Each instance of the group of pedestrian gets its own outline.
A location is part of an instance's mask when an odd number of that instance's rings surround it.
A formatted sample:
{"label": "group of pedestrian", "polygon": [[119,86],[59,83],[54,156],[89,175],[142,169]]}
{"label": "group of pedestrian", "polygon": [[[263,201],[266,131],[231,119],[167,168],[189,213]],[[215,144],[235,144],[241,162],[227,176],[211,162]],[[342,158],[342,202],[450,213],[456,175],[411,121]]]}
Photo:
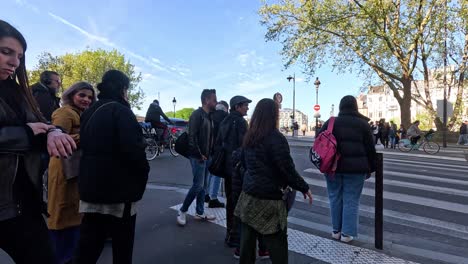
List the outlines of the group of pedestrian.
{"label": "group of pedestrian", "polygon": [[[62,94],[61,98],[57,97],[61,82],[59,73],[51,71],[42,72],[39,83],[29,87],[25,63],[26,41],[20,32],[8,23],[0,20],[0,169],[2,173],[0,179],[0,247],[17,263],[96,263],[108,238],[112,240],[114,263],[132,263],[132,258],[136,213],[136,203],[141,199],[145,189],[149,170],[144,151],[145,145],[142,131],[128,103],[127,91],[130,86],[130,79],[122,72],[115,70],[106,72],[97,86],[98,97],[93,86],[85,81],[75,83]],[[43,205],[43,176],[47,181],[47,206]],[[42,216],[47,216],[47,225]]]}
{"label": "group of pedestrian", "polygon": [[380,120],[375,122],[370,122],[371,129],[374,137],[374,145],[383,145],[384,148],[388,148],[395,149],[397,144],[398,144],[400,139],[406,139],[407,135],[406,129],[402,123],[399,129],[396,124],[392,121],[386,123],[384,118]]}
{"label": "group of pedestrian", "polygon": [[[218,104],[215,90],[205,89],[201,95],[201,107],[193,112],[190,118],[188,127],[189,147],[189,159],[192,167],[193,183],[178,213],[177,223],[182,226],[187,225],[187,211],[196,198],[196,212],[194,218],[198,220],[215,220],[215,216],[205,212],[204,202],[212,202],[214,189],[220,188],[213,179],[220,177],[224,179],[226,198],[226,213],[227,229],[225,239],[226,245],[235,249],[234,256],[240,259],[240,263],[254,263],[257,256],[256,249],[258,239],[259,243],[258,256],[262,258],[270,257],[273,263],[287,263],[288,251],[286,231],[287,213],[282,190],[289,186],[302,192],[305,198],[313,199],[308,186],[295,169],[286,138],[278,130],[279,110],[278,104],[270,99],[262,99],[256,106],[249,126],[244,118],[247,114],[251,100],[243,96],[231,97],[229,114],[219,112],[226,110],[226,104],[222,101]],[[223,150],[224,157],[222,175],[210,175],[209,169],[214,152]],[[211,188],[209,198],[205,196]]]}

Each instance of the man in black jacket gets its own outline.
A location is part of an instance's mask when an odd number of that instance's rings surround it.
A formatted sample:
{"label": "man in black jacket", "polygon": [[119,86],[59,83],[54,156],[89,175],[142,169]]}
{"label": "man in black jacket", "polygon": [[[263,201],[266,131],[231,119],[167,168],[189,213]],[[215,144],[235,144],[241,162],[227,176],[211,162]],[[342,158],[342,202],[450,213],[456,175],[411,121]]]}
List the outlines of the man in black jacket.
{"label": "man in black jacket", "polygon": [[249,126],[243,116],[246,116],[249,109],[249,104],[253,101],[243,96],[234,96],[230,101],[230,107],[231,105],[230,113],[221,124],[217,139],[216,146],[224,145],[226,150],[224,179],[226,196],[226,210],[227,232],[225,240],[226,244],[231,247],[236,247],[239,243],[239,235],[237,230],[234,226],[234,215],[235,203],[232,191],[234,182],[232,180],[232,171],[233,167],[232,162],[232,152],[242,146],[243,139]]}
{"label": "man in black jacket", "polygon": [[31,86],[33,94],[39,106],[39,108],[46,120],[49,122],[51,121],[51,117],[53,112],[60,107],[60,99],[57,94],[61,86],[61,81],[60,76],[57,72],[51,71],[43,71],[40,76],[40,82],[37,83]]}
{"label": "man in black jacket", "polygon": [[204,213],[205,192],[206,185],[209,184],[208,180],[209,176],[208,167],[210,162],[210,158],[214,141],[213,132],[213,123],[209,115],[210,113],[214,111],[217,104],[216,90],[212,89],[204,89],[201,96],[202,107],[194,111],[190,117],[188,126],[189,148],[189,158],[191,163],[193,176],[194,177],[193,184],[187,195],[179,212],[177,219],[177,223],[183,227],[186,223],[186,213],[196,197],[196,213],[195,218],[199,220],[213,220],[217,218],[213,215],[208,215]]}
{"label": "man in black jacket", "polygon": [[[208,204],[209,208],[224,208],[225,204],[219,201],[217,198],[221,182],[221,177],[211,174],[208,189],[206,190],[205,201],[208,201],[209,205]],[[211,115],[213,122],[214,127],[213,132],[214,137],[216,140],[218,133],[221,122],[228,116],[228,111],[229,105],[224,101],[220,101],[217,105],[215,111]]]}
{"label": "man in black jacket", "polygon": [[161,140],[165,139],[167,135],[167,125],[161,122],[160,118],[163,117],[169,124],[173,124],[173,123],[165,114],[159,104],[159,100],[154,100],[150,105],[147,111],[145,119],[145,122],[150,122],[152,126],[155,130],[158,128],[163,129],[163,132],[161,136]]}

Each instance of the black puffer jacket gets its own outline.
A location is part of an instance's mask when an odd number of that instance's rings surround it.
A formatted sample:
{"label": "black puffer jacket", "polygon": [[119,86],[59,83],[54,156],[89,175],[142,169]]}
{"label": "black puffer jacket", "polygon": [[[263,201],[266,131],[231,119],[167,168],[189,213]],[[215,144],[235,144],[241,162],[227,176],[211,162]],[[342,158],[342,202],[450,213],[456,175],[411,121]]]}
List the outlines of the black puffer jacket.
{"label": "black puffer jacket", "polygon": [[211,113],[211,118],[213,122],[213,133],[215,140],[217,136],[220,126],[222,122],[228,115],[228,113],[222,110],[216,110],[216,111]]}
{"label": "black puffer jacket", "polygon": [[80,166],[79,189],[81,200],[92,203],[113,203],[134,202],[141,199],[145,189],[149,171],[149,167],[144,150],[145,146],[142,130],[129,106],[121,102],[103,98],[82,114],[81,119],[80,144],[83,152]]}
{"label": "black puffer jacket", "polygon": [[248,194],[261,199],[282,200],[282,195],[281,188],[288,186],[303,193],[307,192],[310,189],[308,185],[296,170],[290,152],[289,146],[285,137],[276,128],[264,139],[262,143],[252,148],[244,149],[246,171],[243,180],[242,190]]}
{"label": "black puffer jacket", "polygon": [[[348,104],[340,104],[340,112],[335,121],[333,133],[337,141],[337,149],[341,156],[336,171],[338,173],[370,173],[375,171],[376,161],[376,152],[372,132],[368,122],[369,119],[358,112],[357,106],[352,103]],[[328,127],[329,121],[326,121],[319,133],[325,131]]]}

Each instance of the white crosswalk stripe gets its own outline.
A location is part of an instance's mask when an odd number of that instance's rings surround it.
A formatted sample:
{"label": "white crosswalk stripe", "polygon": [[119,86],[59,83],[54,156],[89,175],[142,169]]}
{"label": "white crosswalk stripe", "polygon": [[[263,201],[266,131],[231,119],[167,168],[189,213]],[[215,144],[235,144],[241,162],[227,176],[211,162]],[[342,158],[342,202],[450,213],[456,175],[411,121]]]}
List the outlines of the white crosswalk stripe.
{"label": "white crosswalk stripe", "polygon": [[[402,160],[394,157],[384,159],[384,225],[392,224],[409,228],[400,232],[387,230],[385,234],[392,239],[383,244],[390,244],[393,250],[423,258],[431,259],[435,263],[468,263],[468,252],[466,248],[468,244],[468,194],[468,164],[458,162],[454,159],[450,159]],[[326,193],[326,182],[324,176],[315,168],[305,168],[302,174],[313,190],[318,190],[326,196],[314,194],[314,205],[329,209],[329,202]],[[303,218],[307,215],[305,205],[301,206],[304,198],[299,194],[295,200],[300,202],[297,209],[298,214],[290,218],[290,223],[323,233],[330,231],[330,223],[323,224]],[[374,216],[374,206],[368,202],[360,205],[360,216],[373,220]],[[374,198],[375,194],[375,178],[371,177],[363,190],[363,196]],[[362,231],[365,233],[359,235],[359,239],[368,243],[372,243],[374,233],[367,231]],[[309,217],[318,219],[324,211],[316,210]],[[373,226],[361,223],[364,230],[372,230]],[[398,202],[398,206],[394,206],[388,210],[387,206]],[[412,238],[415,242],[407,242],[407,238]],[[421,230],[416,232],[410,230]]]}

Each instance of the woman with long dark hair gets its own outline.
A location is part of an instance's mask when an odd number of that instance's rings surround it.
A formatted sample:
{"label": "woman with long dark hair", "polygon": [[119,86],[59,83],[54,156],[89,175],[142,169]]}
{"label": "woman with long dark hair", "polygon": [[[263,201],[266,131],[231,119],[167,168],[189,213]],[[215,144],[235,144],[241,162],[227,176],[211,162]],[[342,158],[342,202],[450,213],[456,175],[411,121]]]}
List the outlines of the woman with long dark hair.
{"label": "woman with long dark hair", "polygon": [[[65,160],[54,159],[50,160],[48,175],[48,212],[50,216],[47,220],[48,226],[59,264],[68,263],[72,258],[74,250],[78,242],[79,234],[79,227],[81,223],[81,216],[79,212],[78,175],[78,169],[72,173],[68,170],[78,167],[79,163],[79,152],[76,152],[74,157],[67,161]],[[79,145],[80,139],[80,116],[90,105],[96,101],[96,96],[92,85],[86,82],[77,82],[68,88],[62,95],[62,107],[56,110],[52,113],[51,118],[53,124],[62,128],[74,139],[76,144]],[[67,166],[66,162],[72,162],[77,164]]]}
{"label": "woman with long dark hair", "polygon": [[287,223],[287,207],[283,196],[288,187],[299,191],[312,202],[312,196],[308,185],[296,170],[290,152],[288,142],[278,129],[279,111],[277,103],[270,99],[262,99],[257,105],[251,119],[250,127],[244,139],[242,163],[244,161],[245,171],[243,177],[242,190],[234,214],[241,219],[241,230],[240,263],[255,263],[256,255],[256,239],[262,234],[266,248],[270,253],[270,257],[273,264],[283,264],[288,262]]}
{"label": "woman with long dark hair", "polygon": [[59,158],[71,155],[76,146],[72,138],[54,126],[46,124],[33,98],[29,87],[25,64],[25,53],[27,46],[25,39],[19,31],[5,21],[0,20],[0,172],[0,248],[7,252],[16,263],[56,263],[45,222],[41,214],[43,209],[42,200],[41,153],[46,150],[46,145],[50,155]]}

